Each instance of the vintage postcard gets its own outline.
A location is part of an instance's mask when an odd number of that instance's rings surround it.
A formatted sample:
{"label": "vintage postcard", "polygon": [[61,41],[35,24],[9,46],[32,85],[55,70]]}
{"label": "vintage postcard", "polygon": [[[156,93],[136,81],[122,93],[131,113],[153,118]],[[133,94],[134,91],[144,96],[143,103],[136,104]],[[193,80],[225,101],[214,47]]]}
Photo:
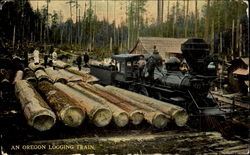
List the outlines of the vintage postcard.
{"label": "vintage postcard", "polygon": [[191,154],[249,154],[249,133],[250,129],[249,104],[249,2],[245,0],[0,0],[0,150],[2,155],[13,154]]}

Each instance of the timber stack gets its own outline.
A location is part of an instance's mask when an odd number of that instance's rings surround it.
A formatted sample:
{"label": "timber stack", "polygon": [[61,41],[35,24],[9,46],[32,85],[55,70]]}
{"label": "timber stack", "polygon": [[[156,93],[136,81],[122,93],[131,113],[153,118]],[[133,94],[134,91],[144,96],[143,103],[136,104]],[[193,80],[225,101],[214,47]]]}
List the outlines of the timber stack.
{"label": "timber stack", "polygon": [[[166,115],[164,114],[160,111],[147,105],[143,103],[133,99],[129,97],[124,95],[124,94],[117,92],[118,91],[109,90],[110,93],[116,96],[118,96],[124,100],[128,102],[126,103],[129,104],[139,108],[143,111],[144,115],[144,119],[147,120],[148,123],[158,128],[163,128],[167,126],[167,124],[170,120],[170,118]],[[100,85],[95,84],[94,87],[96,87],[98,89],[109,91]]]}
{"label": "timber stack", "polygon": [[105,89],[112,92],[117,92],[121,94],[123,95],[121,96],[126,96],[134,100],[141,102],[161,111],[172,118],[175,122],[177,126],[184,126],[188,120],[188,115],[184,109],[178,106],[160,101],[149,97],[145,96],[132,92],[119,88],[112,86],[106,86]]}
{"label": "timber stack", "polygon": [[82,124],[83,121],[85,117],[85,110],[79,106],[78,107],[78,102],[73,99],[69,96],[59,90],[55,87],[50,82],[46,81],[42,81],[38,83],[38,90],[45,96],[48,103],[56,113],[59,119],[66,125],[72,127],[76,127]]}
{"label": "timber stack", "polygon": [[85,108],[88,116],[91,122],[92,123],[98,127],[102,127],[107,126],[110,122],[112,118],[112,114],[109,108],[88,97],[76,90],[68,86],[61,83],[55,83],[54,86],[63,92],[77,101],[81,104],[81,106]]}
{"label": "timber stack", "polygon": [[132,124],[137,125],[141,124],[144,119],[144,115],[142,110],[137,107],[131,105],[126,101],[120,98],[120,97],[110,93],[103,90],[97,89],[90,85],[82,82],[83,83],[79,83],[79,85],[100,96],[106,99],[106,100],[119,107],[128,113],[129,117],[130,121],[131,119]]}
{"label": "timber stack", "polygon": [[128,116],[127,112],[124,111],[124,110],[117,106],[113,104],[101,97],[93,93],[82,87],[77,84],[73,83],[68,83],[67,85],[77,90],[88,97],[104,105],[105,106],[109,107],[111,111],[113,114],[113,120],[115,124],[119,127],[123,127],[128,124],[129,119]]}

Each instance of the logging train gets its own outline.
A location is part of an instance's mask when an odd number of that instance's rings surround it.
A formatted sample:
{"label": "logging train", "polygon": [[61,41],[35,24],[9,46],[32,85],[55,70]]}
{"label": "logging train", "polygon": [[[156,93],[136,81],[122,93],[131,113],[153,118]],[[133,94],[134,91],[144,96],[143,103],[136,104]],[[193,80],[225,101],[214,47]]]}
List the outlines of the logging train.
{"label": "logging train", "polygon": [[[112,62],[108,65],[92,65],[90,69],[90,73],[100,79],[100,83],[104,85],[113,85],[164,101],[181,106],[186,109],[190,116],[224,116],[225,112],[221,110],[209,90],[210,88],[210,82],[216,78],[216,68],[215,61],[211,55],[209,55],[209,45],[204,40],[196,38],[189,39],[181,45],[181,49],[189,69],[185,71],[180,70],[180,62],[178,58],[173,57],[166,61],[166,63],[162,66],[162,59],[156,49],[151,56],[142,55],[122,54],[112,56]],[[145,65],[142,64],[144,60]]]}

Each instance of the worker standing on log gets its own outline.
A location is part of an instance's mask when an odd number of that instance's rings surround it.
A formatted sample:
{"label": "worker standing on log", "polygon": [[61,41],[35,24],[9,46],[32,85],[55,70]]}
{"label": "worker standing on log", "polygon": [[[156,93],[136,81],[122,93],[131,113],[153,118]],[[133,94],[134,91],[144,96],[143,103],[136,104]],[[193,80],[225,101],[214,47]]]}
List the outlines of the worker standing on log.
{"label": "worker standing on log", "polygon": [[79,71],[81,71],[82,57],[83,56],[79,55],[76,60],[78,67]]}
{"label": "worker standing on log", "polygon": [[39,51],[39,47],[38,47],[34,50],[33,54],[34,60],[34,64],[37,65],[39,64],[39,56],[40,52]]}

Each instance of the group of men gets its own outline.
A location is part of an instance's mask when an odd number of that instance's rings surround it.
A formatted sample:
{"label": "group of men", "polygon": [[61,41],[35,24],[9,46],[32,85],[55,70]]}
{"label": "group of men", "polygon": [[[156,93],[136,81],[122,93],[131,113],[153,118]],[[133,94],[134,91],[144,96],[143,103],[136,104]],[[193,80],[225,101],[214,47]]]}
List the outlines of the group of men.
{"label": "group of men", "polygon": [[[89,63],[88,65],[89,59],[89,55],[85,52],[83,56],[84,64],[84,67],[89,67]],[[80,55],[79,55],[76,60],[79,71],[81,70],[82,62],[82,56]]]}
{"label": "group of men", "polygon": [[[51,49],[50,51],[45,53],[44,58],[44,66],[47,67],[47,66],[49,62],[48,63],[49,58],[49,54],[50,52],[51,54],[51,60],[50,62],[53,67],[53,63],[55,63],[57,59],[57,52],[55,48],[54,51],[51,53]],[[35,65],[38,65],[40,62],[40,54],[39,47],[38,47],[34,50],[33,55]]]}

